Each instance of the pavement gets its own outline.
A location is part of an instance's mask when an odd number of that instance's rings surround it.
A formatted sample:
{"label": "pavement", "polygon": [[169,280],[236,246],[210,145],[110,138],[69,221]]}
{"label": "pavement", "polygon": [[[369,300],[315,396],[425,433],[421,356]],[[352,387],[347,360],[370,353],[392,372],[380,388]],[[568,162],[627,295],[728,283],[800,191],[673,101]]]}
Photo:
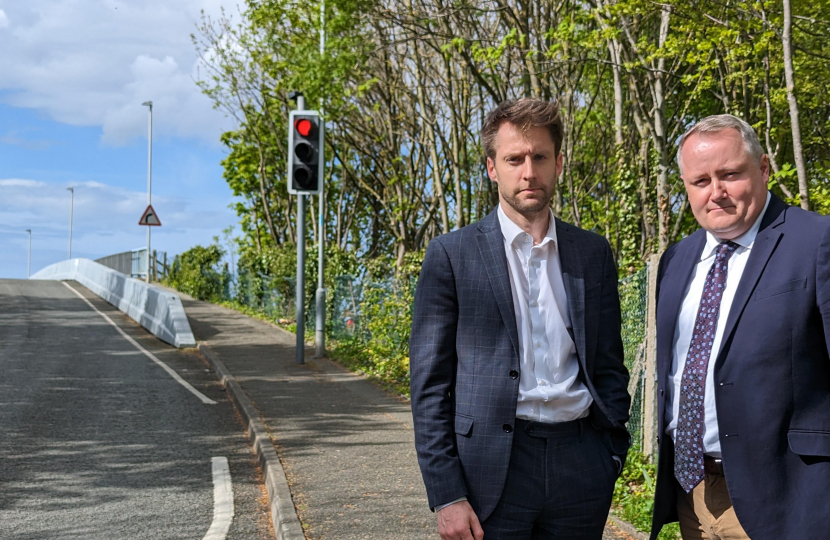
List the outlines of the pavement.
{"label": "pavement", "polygon": [[[81,538],[87,540],[204,538],[214,522],[213,457],[227,457],[234,498],[234,516],[224,540],[273,540],[262,475],[233,405],[207,364],[194,349],[180,351],[160,341],[128,317],[77,283],[69,283],[92,307],[61,282],[16,280],[0,280],[0,517],[0,537],[4,540],[31,540]],[[170,368],[198,392],[216,404],[204,403],[119,333],[119,329]],[[108,323],[95,309],[109,316],[117,328]]]}
{"label": "pavement", "polygon": [[[411,410],[408,400],[388,393],[367,379],[328,359],[315,359],[313,348],[306,348],[306,364],[295,364],[295,335],[275,326],[226,308],[180,295],[195,337],[210,349],[238,382],[237,388],[253,404],[276,450],[290,490],[290,496],[306,537],[310,540],[362,540],[367,539],[438,540],[435,516],[429,509],[416,458]],[[607,540],[629,540],[640,535],[631,536],[608,522],[603,538]]]}

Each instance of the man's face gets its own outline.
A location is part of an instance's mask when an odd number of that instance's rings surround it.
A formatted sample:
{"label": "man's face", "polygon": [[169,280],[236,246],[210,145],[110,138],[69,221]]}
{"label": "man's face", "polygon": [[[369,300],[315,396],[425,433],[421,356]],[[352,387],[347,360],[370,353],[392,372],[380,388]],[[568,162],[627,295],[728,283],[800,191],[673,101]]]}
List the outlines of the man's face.
{"label": "man's face", "polygon": [[682,176],[692,211],[697,221],[703,228],[722,240],[733,240],[749,230],[763,209],[766,200],[769,175],[769,160],[763,155],[759,163],[747,152],[740,133],[734,129],[726,129],[716,133],[695,133],[686,140],[681,152],[682,162]]}
{"label": "man's face", "polygon": [[500,199],[521,215],[529,218],[547,209],[554,194],[557,180],[562,168],[562,155],[556,153],[556,148],[548,130],[543,127],[533,127],[524,132],[517,126],[508,122],[503,122],[498,130],[495,141],[495,159],[487,158],[487,167],[490,178],[497,183]]}

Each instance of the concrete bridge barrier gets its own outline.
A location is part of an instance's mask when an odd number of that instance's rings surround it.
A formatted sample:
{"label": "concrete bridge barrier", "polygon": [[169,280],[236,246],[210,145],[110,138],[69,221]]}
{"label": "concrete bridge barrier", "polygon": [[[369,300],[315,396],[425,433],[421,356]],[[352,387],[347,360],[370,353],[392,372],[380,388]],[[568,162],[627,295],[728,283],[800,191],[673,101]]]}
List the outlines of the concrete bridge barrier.
{"label": "concrete bridge barrier", "polygon": [[32,275],[30,279],[49,280],[74,280],[80,283],[126,314],[162,340],[179,348],[197,346],[180,299],[177,295],[133,278],[88,259],[79,258],[63,261],[47,267]]}

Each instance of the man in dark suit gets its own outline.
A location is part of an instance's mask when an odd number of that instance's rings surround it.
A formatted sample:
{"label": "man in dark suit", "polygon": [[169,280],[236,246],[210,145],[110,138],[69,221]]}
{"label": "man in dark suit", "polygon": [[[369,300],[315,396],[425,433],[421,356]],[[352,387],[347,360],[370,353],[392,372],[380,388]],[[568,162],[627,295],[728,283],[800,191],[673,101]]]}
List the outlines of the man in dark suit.
{"label": "man in dark suit", "polygon": [[479,222],[430,241],[417,288],[410,345],[412,403],[417,453],[431,508],[437,511],[439,533],[444,540],[555,539],[600,540],[610,504],[613,487],[630,443],[624,426],[628,418],[627,370],[624,366],[616,269],[606,239],[556,220],[549,207],[562,166],[562,127],[556,103],[526,99],[502,104],[489,114],[481,131],[490,178],[498,184],[499,208]]}
{"label": "man in dark suit", "polygon": [[704,118],[680,139],[679,163],[692,212],[702,228],[666,251],[661,260],[658,275],[657,329],[659,457],[652,540],[666,522],[679,520],[684,539],[816,540],[830,538],[826,517],[830,514],[830,306],[830,219],[787,205],[768,191],[769,163],[751,126],[728,114]]}

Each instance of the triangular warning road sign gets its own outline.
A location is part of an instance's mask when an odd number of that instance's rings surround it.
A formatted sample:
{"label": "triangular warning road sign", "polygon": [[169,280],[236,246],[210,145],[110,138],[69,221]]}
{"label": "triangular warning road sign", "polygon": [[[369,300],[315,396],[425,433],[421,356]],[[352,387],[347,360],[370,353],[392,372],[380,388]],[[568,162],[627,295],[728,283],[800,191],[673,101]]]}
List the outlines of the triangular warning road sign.
{"label": "triangular warning road sign", "polygon": [[140,217],[139,225],[152,226],[161,226],[161,223],[152,205],[148,205],[141,218]]}

